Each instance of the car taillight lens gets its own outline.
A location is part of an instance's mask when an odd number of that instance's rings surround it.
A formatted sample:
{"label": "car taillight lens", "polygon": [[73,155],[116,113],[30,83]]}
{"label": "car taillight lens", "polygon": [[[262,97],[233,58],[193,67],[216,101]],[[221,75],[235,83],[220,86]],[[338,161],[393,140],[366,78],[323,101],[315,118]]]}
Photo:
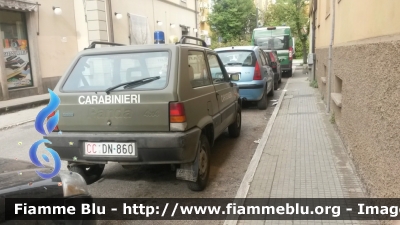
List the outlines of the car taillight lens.
{"label": "car taillight lens", "polygon": [[293,48],[291,47],[289,47],[289,60],[292,60],[293,54]]}
{"label": "car taillight lens", "polygon": [[[48,120],[55,115],[55,111],[51,113],[47,118],[47,120]],[[59,130],[58,125],[54,128],[53,132],[58,132]]]}
{"label": "car taillight lens", "polygon": [[186,126],[187,126],[186,120],[185,109],[183,103],[177,102],[172,102],[169,104],[170,122],[170,130],[173,131],[182,131],[186,130]]}
{"label": "car taillight lens", "polygon": [[256,61],[254,73],[253,80],[262,80],[261,73],[259,65],[258,61],[257,63]]}
{"label": "car taillight lens", "polygon": [[177,103],[173,102],[175,103],[170,103],[170,123],[179,123],[186,122],[185,110],[184,107],[183,103]]}

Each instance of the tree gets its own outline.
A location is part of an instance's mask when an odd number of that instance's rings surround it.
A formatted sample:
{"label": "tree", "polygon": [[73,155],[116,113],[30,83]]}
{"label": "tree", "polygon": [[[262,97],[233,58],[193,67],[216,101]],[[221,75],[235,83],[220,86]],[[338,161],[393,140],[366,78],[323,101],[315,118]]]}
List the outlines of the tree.
{"label": "tree", "polygon": [[284,24],[291,27],[292,29],[293,36],[301,41],[302,51],[303,63],[307,63],[307,43],[309,32],[309,22],[307,8],[309,1],[305,0],[277,0],[276,4],[271,5],[267,10],[264,17],[265,19],[264,24],[271,26],[280,26]]}
{"label": "tree", "polygon": [[225,43],[237,39],[242,39],[251,31],[255,28],[256,24],[256,8],[254,4],[253,0],[214,0],[212,11],[208,18],[208,22],[213,30],[213,33],[222,37]]}

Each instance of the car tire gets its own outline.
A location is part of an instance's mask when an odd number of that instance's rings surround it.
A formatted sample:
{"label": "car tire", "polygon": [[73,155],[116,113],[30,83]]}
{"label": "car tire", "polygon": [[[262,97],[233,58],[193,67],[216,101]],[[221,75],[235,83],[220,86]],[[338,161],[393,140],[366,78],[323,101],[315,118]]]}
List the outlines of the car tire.
{"label": "car tire", "polygon": [[203,134],[201,134],[199,141],[199,149],[200,147],[198,154],[196,158],[198,161],[199,168],[197,180],[196,182],[188,182],[188,188],[193,191],[200,191],[204,190],[207,184],[208,179],[210,171],[210,146],[207,137]]}
{"label": "car tire", "polygon": [[73,172],[75,172],[81,175],[84,179],[88,185],[93,183],[99,179],[104,170],[105,166],[105,164],[97,164],[88,166],[84,165],[73,165],[69,167],[69,170]]}
{"label": "car tire", "polygon": [[294,71],[290,70],[287,72],[288,76],[288,77],[292,77],[292,72]]}
{"label": "car tire", "polygon": [[268,94],[269,98],[270,97],[274,96],[275,84],[275,82],[271,82],[273,86],[271,89],[271,90]]}
{"label": "car tire", "polygon": [[237,112],[236,118],[234,122],[228,128],[228,130],[230,137],[235,138],[239,137],[240,136],[241,126],[241,110],[239,107],[239,110]]}
{"label": "car tire", "polygon": [[274,90],[277,90],[279,86],[279,81],[275,81],[277,82],[274,82]]}
{"label": "car tire", "polygon": [[257,106],[259,110],[265,110],[267,107],[267,97],[265,93],[265,91],[268,89],[266,88],[264,92],[263,97],[257,102]]}

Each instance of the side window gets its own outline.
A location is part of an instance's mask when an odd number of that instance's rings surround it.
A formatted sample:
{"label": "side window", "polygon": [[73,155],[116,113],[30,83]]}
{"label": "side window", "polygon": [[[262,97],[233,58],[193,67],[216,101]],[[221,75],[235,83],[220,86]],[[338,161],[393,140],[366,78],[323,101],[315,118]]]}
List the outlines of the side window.
{"label": "side window", "polygon": [[212,54],[208,54],[208,61],[210,66],[211,74],[212,79],[214,84],[226,82],[226,77],[225,77],[222,69],[223,65],[220,64],[216,55]]}
{"label": "side window", "polygon": [[206,64],[204,53],[200,51],[189,51],[188,58],[188,73],[192,87],[194,88],[208,85],[212,84],[209,78],[209,73]]}

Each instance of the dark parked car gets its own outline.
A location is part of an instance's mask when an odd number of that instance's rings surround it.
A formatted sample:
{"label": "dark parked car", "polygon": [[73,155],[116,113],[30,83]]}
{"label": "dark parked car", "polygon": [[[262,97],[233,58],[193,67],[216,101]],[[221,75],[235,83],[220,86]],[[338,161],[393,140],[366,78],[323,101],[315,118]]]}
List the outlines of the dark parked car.
{"label": "dark parked car", "polygon": [[281,61],[278,57],[277,51],[275,50],[264,50],[265,53],[270,62],[270,66],[272,69],[274,73],[274,79],[275,85],[274,84],[275,91],[278,87],[279,83],[281,83],[282,73],[280,61]]}
{"label": "dark parked car", "polygon": [[[43,179],[37,175],[36,170],[45,173],[51,172],[52,168],[37,168],[33,163],[17,160],[0,158],[0,223],[13,224],[33,224],[33,221],[17,221],[19,217],[14,217],[13,220],[4,221],[6,215],[10,216],[11,207],[5,208],[5,199],[11,198],[25,199],[29,202],[34,202],[43,203],[43,201],[50,201],[54,200],[51,204],[61,201],[60,199],[66,202],[70,199],[77,199],[83,203],[92,203],[92,198],[88,192],[86,183],[80,175],[74,172],[62,171],[56,176],[50,179]],[[81,221],[77,220],[71,221],[66,221],[62,218],[53,223],[58,224],[68,223],[77,224],[95,224],[95,218],[90,216],[90,220]],[[50,220],[46,222],[49,224]]]}

